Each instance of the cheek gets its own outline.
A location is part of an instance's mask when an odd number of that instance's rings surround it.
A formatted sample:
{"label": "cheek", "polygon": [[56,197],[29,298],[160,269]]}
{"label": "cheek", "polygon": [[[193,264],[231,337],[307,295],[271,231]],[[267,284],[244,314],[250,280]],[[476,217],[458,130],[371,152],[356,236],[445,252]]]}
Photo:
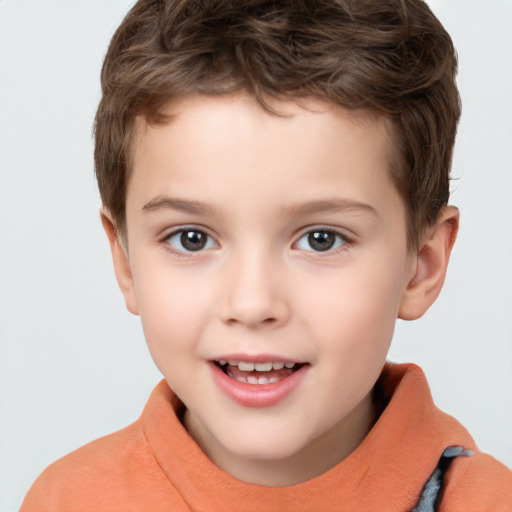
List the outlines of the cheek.
{"label": "cheek", "polygon": [[373,265],[363,261],[341,271],[327,279],[323,286],[318,282],[317,292],[310,304],[303,304],[304,311],[308,311],[309,316],[314,315],[314,320],[320,340],[331,340],[327,349],[332,352],[332,356],[352,357],[365,358],[378,353],[386,353],[392,338],[400,301],[402,285],[401,280],[400,265],[382,259]]}
{"label": "cheek", "polygon": [[186,273],[174,272],[160,268],[156,265],[145,267],[151,269],[141,274],[135,273],[135,287],[141,320],[149,349],[158,366],[161,367],[161,360],[170,361],[169,355],[177,354],[183,354],[197,345],[205,318],[206,313],[212,309],[208,306],[209,300],[205,290],[204,282],[198,277],[192,279],[186,277]]}

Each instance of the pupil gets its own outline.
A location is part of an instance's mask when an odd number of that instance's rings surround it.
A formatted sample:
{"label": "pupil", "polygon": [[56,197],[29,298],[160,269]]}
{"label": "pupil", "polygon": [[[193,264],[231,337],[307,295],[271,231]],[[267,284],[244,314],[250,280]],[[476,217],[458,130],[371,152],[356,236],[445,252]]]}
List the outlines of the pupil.
{"label": "pupil", "polygon": [[328,250],[334,246],[335,240],[335,235],[331,232],[323,231],[311,232],[308,237],[308,241],[311,247],[317,251],[324,251]]}
{"label": "pupil", "polygon": [[184,231],[181,235],[181,242],[184,248],[190,251],[197,251],[202,249],[206,244],[206,236],[202,233],[198,231]]}

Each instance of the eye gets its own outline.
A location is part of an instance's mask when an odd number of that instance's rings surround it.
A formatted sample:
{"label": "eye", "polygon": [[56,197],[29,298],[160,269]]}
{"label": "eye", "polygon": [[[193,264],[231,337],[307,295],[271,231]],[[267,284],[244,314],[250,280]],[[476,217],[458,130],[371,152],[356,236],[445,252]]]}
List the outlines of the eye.
{"label": "eye", "polygon": [[343,235],[336,231],[328,229],[316,229],[311,231],[310,231],[301,237],[296,244],[297,248],[302,250],[320,252],[332,251],[348,243],[348,239]]}
{"label": "eye", "polygon": [[212,238],[202,230],[190,228],[191,229],[181,229],[170,234],[165,240],[175,251],[188,253],[193,252],[197,252],[215,247],[216,244]]}

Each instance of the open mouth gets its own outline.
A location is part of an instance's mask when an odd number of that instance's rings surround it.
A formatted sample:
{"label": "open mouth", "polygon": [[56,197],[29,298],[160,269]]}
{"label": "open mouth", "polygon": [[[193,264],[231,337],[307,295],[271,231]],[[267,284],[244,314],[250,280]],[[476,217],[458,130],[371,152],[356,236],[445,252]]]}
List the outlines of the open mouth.
{"label": "open mouth", "polygon": [[275,362],[271,361],[265,362],[256,362],[229,360],[213,361],[227,376],[239,382],[248,384],[259,385],[273,384],[282,380],[291,375],[304,366],[304,363],[286,362]]}

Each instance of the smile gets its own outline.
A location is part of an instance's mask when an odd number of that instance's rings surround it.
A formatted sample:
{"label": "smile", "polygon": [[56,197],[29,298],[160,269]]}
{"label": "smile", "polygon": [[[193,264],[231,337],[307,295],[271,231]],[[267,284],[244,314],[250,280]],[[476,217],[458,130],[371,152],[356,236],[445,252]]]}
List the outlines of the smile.
{"label": "smile", "polygon": [[245,407],[266,407],[275,405],[285,399],[302,381],[310,367],[308,363],[303,363],[267,360],[251,361],[240,359],[222,359],[210,361],[214,381],[220,390],[232,400]]}
{"label": "smile", "polygon": [[299,368],[299,364],[292,362],[255,362],[231,360],[221,360],[217,363],[227,376],[240,382],[255,385],[263,385],[276,383],[287,377]]}

